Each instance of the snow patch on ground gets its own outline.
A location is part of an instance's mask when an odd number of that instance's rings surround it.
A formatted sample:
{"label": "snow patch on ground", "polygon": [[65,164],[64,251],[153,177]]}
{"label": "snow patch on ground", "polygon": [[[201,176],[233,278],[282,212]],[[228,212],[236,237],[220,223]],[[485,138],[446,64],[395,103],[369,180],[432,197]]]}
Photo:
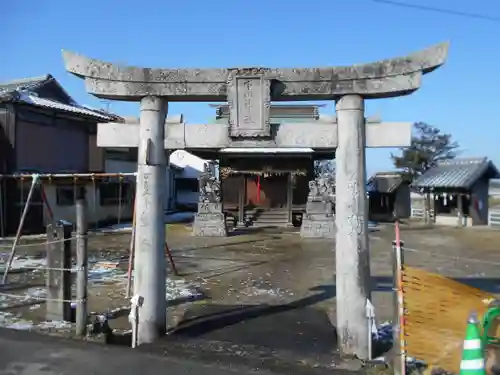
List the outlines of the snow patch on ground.
{"label": "snow patch on ground", "polygon": [[293,295],[293,293],[289,291],[285,290],[281,288],[272,288],[266,289],[268,288],[251,287],[246,290],[245,295],[250,296],[267,296],[271,297],[280,298]]}
{"label": "snow patch on ground", "polygon": [[[117,288],[125,288],[127,280],[127,272],[123,269],[118,267],[120,260],[102,261],[93,260],[88,263],[93,263],[90,267],[88,273],[89,284],[115,283]],[[6,290],[1,292],[0,297],[0,309],[4,309],[12,306],[21,304],[30,305],[30,310],[37,309],[42,306],[36,302],[43,301],[47,295],[45,287],[32,287],[21,291],[12,291]],[[168,301],[179,300],[196,299],[203,296],[199,286],[182,279],[174,278],[167,278],[165,283],[166,287],[166,298]],[[22,330],[41,329],[47,329],[52,328],[56,329],[69,327],[71,323],[59,322],[43,322],[39,324],[35,324],[10,313],[4,312],[0,312],[0,327],[3,327]],[[33,268],[35,273],[37,268],[43,268],[45,265],[45,259],[39,259],[27,257],[17,257],[12,264],[12,269]]]}
{"label": "snow patch on ground", "polygon": [[198,287],[193,284],[189,283],[183,279],[174,279],[166,278],[166,299],[169,301],[181,299],[185,299],[198,298],[202,296],[202,293]]}
{"label": "snow patch on ground", "polygon": [[0,308],[7,308],[13,305],[18,304],[27,304],[29,303],[43,300],[46,296],[46,292],[45,288],[38,288],[34,287],[26,289],[20,296],[17,292],[12,292],[11,295],[8,291],[4,294],[0,295]]}
{"label": "snow patch on ground", "polygon": [[88,274],[88,278],[89,282],[100,283],[113,282],[117,282],[126,281],[127,275],[125,271],[119,268],[109,268],[101,267],[98,262],[94,267],[89,270]]}
{"label": "snow patch on ground", "polygon": [[[168,224],[188,222],[193,220],[194,216],[194,212],[176,212],[174,213],[170,213],[165,215],[165,223]],[[104,233],[128,232],[132,231],[132,223],[120,223],[122,224],[117,224],[104,228],[99,229],[98,231]]]}
{"label": "snow patch on ground", "polygon": [[[29,268],[34,269],[46,266],[46,258],[38,258],[23,256],[15,256],[11,264],[10,270],[17,271],[25,268]],[[7,261],[8,263],[9,253],[0,253],[0,272],[4,272]]]}
{"label": "snow patch on ground", "polygon": [[0,312],[0,327],[13,329],[18,330],[30,330],[37,329],[41,330],[54,329],[62,330],[60,329],[71,329],[71,323],[62,321],[48,321],[42,322],[37,324],[32,321],[23,319],[11,313],[5,312]]}

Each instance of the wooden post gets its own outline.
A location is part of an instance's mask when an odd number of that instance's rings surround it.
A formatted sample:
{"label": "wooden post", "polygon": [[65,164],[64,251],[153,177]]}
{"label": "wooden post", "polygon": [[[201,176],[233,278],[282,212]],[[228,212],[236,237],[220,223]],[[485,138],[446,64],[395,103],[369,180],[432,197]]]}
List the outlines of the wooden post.
{"label": "wooden post", "polygon": [[87,294],[88,266],[88,253],[86,205],[85,199],[79,198],[76,202],[76,232],[77,236],[76,243],[77,282],[76,289],[77,302],[76,309],[76,334],[82,336],[86,335],[87,317],[87,303],[88,305]]}
{"label": "wooden post", "polygon": [[458,225],[459,227],[463,227],[464,226],[464,222],[463,217],[464,217],[463,212],[463,205],[462,194],[460,193],[458,193],[457,198],[457,215]]}
{"label": "wooden post", "polygon": [[430,224],[431,221],[430,216],[431,205],[430,204],[430,193],[428,192],[425,193],[424,206],[424,224],[426,225]]}
{"label": "wooden post", "polygon": [[71,321],[71,234],[72,226],[60,223],[55,226],[51,224],[47,226],[47,277],[46,281],[47,291],[46,319],[50,321]]}
{"label": "wooden post", "polygon": [[436,195],[434,192],[431,196],[430,194],[430,210],[429,214],[430,224],[433,225],[436,223],[436,214],[435,210],[436,204]]}
{"label": "wooden post", "polygon": [[290,172],[287,177],[287,202],[288,220],[288,224],[291,225],[293,220],[292,216],[293,206],[293,176],[291,172]]}
{"label": "wooden post", "polygon": [[241,183],[238,190],[238,221],[239,226],[243,226],[244,224],[244,216],[245,198],[245,194],[246,186],[245,182],[246,180],[246,176],[242,174],[241,179]]}

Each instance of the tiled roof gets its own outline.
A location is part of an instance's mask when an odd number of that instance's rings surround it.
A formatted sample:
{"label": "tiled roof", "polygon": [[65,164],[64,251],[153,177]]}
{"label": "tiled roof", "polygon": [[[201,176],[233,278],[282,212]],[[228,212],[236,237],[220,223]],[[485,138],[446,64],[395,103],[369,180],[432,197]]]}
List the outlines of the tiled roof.
{"label": "tiled roof", "polygon": [[27,91],[36,93],[38,89],[42,87],[47,85],[51,85],[56,88],[63,96],[67,98],[68,102],[67,104],[76,105],[76,103],[73,99],[51,74],[46,74],[46,75],[34,77],[30,77],[21,79],[13,80],[6,82],[0,83],[0,93],[16,92],[20,90],[23,91]]}
{"label": "tiled roof", "polygon": [[403,177],[399,174],[395,173],[378,173],[371,177],[370,177],[367,183],[366,189],[368,193],[372,192],[387,193],[391,193],[395,191],[399,187],[403,181]]}
{"label": "tiled roof", "polygon": [[116,118],[116,116],[111,115],[107,115],[99,111],[87,109],[87,108],[75,105],[69,105],[65,104],[52,100],[44,98],[39,97],[30,93],[22,92],[18,100],[28,104],[32,104],[37,106],[59,110],[67,112],[89,116],[108,121]]}
{"label": "tiled roof", "polygon": [[483,158],[467,158],[439,161],[436,166],[431,168],[416,180],[411,186],[418,188],[457,188],[470,189],[474,183],[486,173],[488,178],[500,178],[500,173],[490,160]]}
{"label": "tiled roof", "polygon": [[[110,121],[118,119],[118,116],[106,113],[102,111],[90,109],[83,106],[78,105],[64,90],[50,74],[45,76],[23,79],[0,84],[0,101],[12,101],[25,103],[40,107],[53,109],[93,117],[100,120]],[[49,81],[54,82],[58,87],[68,98],[69,103],[63,103],[52,99],[40,97],[35,90]]]}

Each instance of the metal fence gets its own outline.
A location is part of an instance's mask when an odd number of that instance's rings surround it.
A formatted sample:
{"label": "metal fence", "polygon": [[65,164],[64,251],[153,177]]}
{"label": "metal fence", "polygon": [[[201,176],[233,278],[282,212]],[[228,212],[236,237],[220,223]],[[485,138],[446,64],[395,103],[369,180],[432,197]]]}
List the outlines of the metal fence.
{"label": "metal fence", "polygon": [[[0,176],[0,182],[10,179],[10,184],[20,188],[14,194],[22,203],[15,207],[0,207],[0,216],[16,221],[8,224],[15,228],[15,237],[0,237],[0,270],[3,275],[0,287],[0,325],[6,327],[46,331],[55,328],[59,331],[66,328],[81,336],[91,333],[112,333],[106,321],[130,310],[135,234],[135,215],[134,211],[135,189],[127,189],[135,179],[134,173],[118,174],[82,174]],[[30,213],[34,215],[45,232],[37,235],[25,234],[26,223],[33,223]],[[165,251],[174,275],[178,275],[169,247],[165,241]],[[1,213],[10,212],[18,212],[12,217]],[[105,219],[104,215],[113,216],[111,221]],[[0,202],[6,201],[5,196],[0,196]]]}
{"label": "metal fence", "polygon": [[[122,263],[127,263],[130,257],[109,257],[105,262],[88,255],[88,241],[113,242],[117,240],[109,237],[119,235],[124,237],[122,241],[126,253],[130,237],[130,233],[83,233],[78,225],[76,232],[72,232],[72,226],[65,223],[58,223],[47,227],[46,239],[39,237],[22,238],[16,245],[16,254],[6,253],[4,259],[3,276],[4,282],[0,289],[0,319],[6,327],[18,328],[20,324],[24,325],[29,324],[34,328],[62,328],[75,329],[77,335],[85,335],[89,324],[94,317],[101,321],[103,316],[112,315],[129,307],[124,294],[119,308],[113,308],[112,304],[95,305],[102,310],[89,311],[89,290],[93,283],[104,283],[108,281],[112,284],[120,283],[113,288],[124,290],[125,284],[130,278],[130,272],[122,269],[114,273]],[[5,242],[13,242],[4,240],[2,246],[5,250],[12,247]],[[101,278],[96,278],[94,272]],[[96,327],[95,321],[92,327]]]}
{"label": "metal fence", "polygon": [[495,276],[500,268],[500,259],[480,259],[473,256],[464,256],[454,250],[447,253],[443,248],[417,249],[405,246],[402,241],[399,247],[394,245],[394,301],[395,307],[394,320],[394,343],[397,347],[394,353],[402,353],[394,359],[396,367],[401,369],[407,358],[412,357],[424,361],[430,367],[438,367],[458,374],[467,319],[472,310],[477,312],[480,318],[486,312],[489,302],[495,298],[497,282]]}
{"label": "metal fence", "polygon": [[[3,181],[14,179],[20,186],[21,201],[18,224],[15,237],[0,239],[0,249],[5,250],[0,255],[0,269],[3,275],[0,287],[0,320],[3,326],[18,328],[75,328],[78,335],[85,335],[92,316],[112,315],[130,307],[124,293],[123,305],[115,308],[106,306],[103,310],[89,311],[89,283],[96,281],[102,282],[104,272],[113,273],[109,280],[115,283],[115,273],[122,285],[130,289],[133,243],[133,224],[125,228],[99,228],[99,220],[91,220],[99,216],[95,204],[106,199],[103,210],[111,211],[116,218],[109,224],[126,220],[120,216],[127,209],[131,210],[133,217],[133,194],[129,207],[125,206],[126,177],[134,177],[134,173],[126,174],[44,175],[0,176]],[[46,233],[37,235],[22,235],[31,210],[38,214],[40,205],[44,213],[38,219],[47,222]],[[64,191],[58,196],[60,187],[70,190],[66,199],[73,198],[72,202],[57,205],[64,197]],[[122,255],[108,254],[107,246],[114,246]],[[98,192],[96,182],[104,183],[107,190]],[[89,240],[93,243],[91,256],[89,254]],[[88,187],[86,195],[80,192],[84,186]],[[115,186],[110,190],[112,180],[116,180]],[[124,263],[128,263],[128,268],[118,267]],[[114,198],[110,191],[119,195]],[[89,222],[94,227],[89,231]],[[12,218],[8,214],[1,217]],[[108,236],[121,237],[112,239]],[[105,192],[109,195],[103,198]]]}

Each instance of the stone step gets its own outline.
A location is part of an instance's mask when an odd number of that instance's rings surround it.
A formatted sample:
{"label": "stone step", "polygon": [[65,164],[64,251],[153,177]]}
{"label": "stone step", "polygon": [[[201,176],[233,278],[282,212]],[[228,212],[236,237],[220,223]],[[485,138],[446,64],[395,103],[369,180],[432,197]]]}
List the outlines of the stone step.
{"label": "stone step", "polygon": [[276,227],[280,228],[283,227],[288,227],[288,223],[261,223],[257,222],[252,225],[251,224],[250,228],[263,228]]}
{"label": "stone step", "polygon": [[255,217],[260,218],[265,218],[284,217],[288,217],[288,212],[285,212],[281,213],[263,213],[259,215],[251,216]]}
{"label": "stone step", "polygon": [[289,211],[286,209],[276,209],[274,210],[246,210],[245,213],[252,214],[274,214],[285,213]]}
{"label": "stone step", "polygon": [[270,218],[260,219],[254,220],[254,224],[255,222],[264,223],[278,223],[282,222],[287,223],[288,221],[288,217],[284,217],[286,218]]}

